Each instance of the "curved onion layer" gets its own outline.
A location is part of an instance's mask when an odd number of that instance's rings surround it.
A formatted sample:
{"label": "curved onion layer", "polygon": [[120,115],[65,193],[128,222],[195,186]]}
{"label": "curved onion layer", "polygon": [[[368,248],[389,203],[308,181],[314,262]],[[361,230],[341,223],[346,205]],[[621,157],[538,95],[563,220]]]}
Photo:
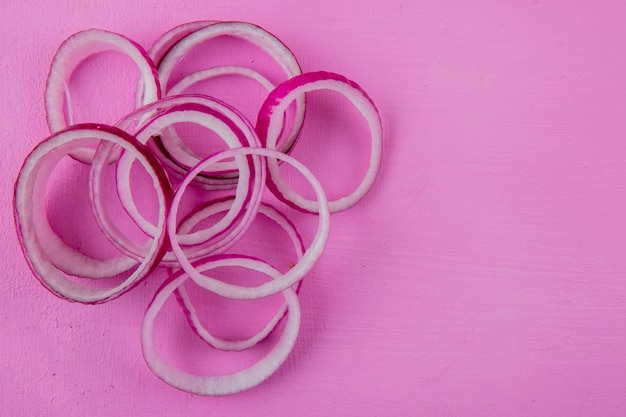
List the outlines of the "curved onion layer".
{"label": "curved onion layer", "polygon": [[[159,61],[157,67],[162,90],[164,95],[168,95],[168,85],[171,74],[180,61],[195,47],[208,40],[223,36],[228,36],[244,40],[260,48],[279,64],[285,75],[289,78],[299,75],[302,71],[294,55],[288,47],[272,34],[260,27],[251,23],[230,21],[231,22],[204,22],[198,25],[206,24],[205,26],[193,31],[172,45],[168,51]],[[305,109],[305,99],[303,95],[296,98],[296,108],[293,125],[284,141],[280,143],[280,150],[286,153],[293,147],[301,130],[304,119]],[[181,29],[180,34],[184,33],[193,26]],[[178,36],[172,35],[172,39]]]}
{"label": "curved onion layer", "polygon": [[[74,126],[56,133],[40,143],[25,160],[15,185],[14,212],[18,234],[23,251],[32,271],[44,286],[59,297],[84,303],[99,303],[113,299],[129,289],[153,270],[158,264],[163,254],[166,238],[164,226],[170,204],[171,190],[165,173],[159,163],[149,151],[132,137],[120,130],[109,126],[92,124],[84,124]],[[63,156],[86,145],[96,144],[100,141],[110,142],[133,154],[153,179],[159,205],[158,221],[154,237],[147,247],[145,258],[140,262],[124,256],[106,260],[100,260],[89,257],[66,245],[52,229],[47,218],[44,199],[45,188],[52,172]],[[67,278],[65,273],[75,276],[97,278],[113,276],[128,270],[134,266],[137,267],[121,284],[111,289],[95,289],[83,286]]]}
{"label": "curved onion layer", "polygon": [[[197,315],[196,310],[183,284],[181,284],[175,292],[176,298],[184,312],[191,327],[199,337],[217,349],[238,351],[250,348],[266,338],[276,327],[286,312],[287,304],[283,305],[263,329],[247,339],[234,341],[221,339],[211,334],[204,326]],[[272,220],[286,232],[292,242],[296,254],[297,260],[301,259],[306,249],[300,235],[295,226],[286,215],[269,204],[261,203],[259,213]],[[178,231],[185,233],[192,229],[199,220],[214,214],[227,210],[231,199],[209,203],[181,224]],[[298,287],[294,290],[298,293],[302,281],[298,281]]]}
{"label": "curved onion layer", "polygon": [[[249,299],[260,298],[275,294],[297,283],[314,265],[321,255],[329,234],[330,216],[326,195],[320,183],[306,167],[298,161],[291,157],[278,151],[261,148],[240,148],[226,150],[205,159],[190,171],[178,188],[173,199],[167,226],[168,234],[173,252],[185,272],[195,281],[207,281],[206,288],[223,297],[237,299]],[[177,239],[177,230],[176,219],[179,207],[183,194],[192,180],[199,172],[215,163],[228,158],[243,156],[244,155],[255,155],[281,160],[291,165],[303,175],[311,185],[316,194],[317,202],[319,206],[319,226],[313,241],[300,260],[287,272],[279,278],[256,287],[245,287],[229,284],[218,280],[205,277],[194,268]],[[250,202],[256,205],[254,212],[258,210],[259,200]]]}
{"label": "curved onion layer", "polygon": [[190,34],[202,28],[218,22],[219,21],[208,20],[203,21],[197,21],[184,23],[173,28],[162,34],[149,49],[148,54],[157,67],[160,66],[161,61],[166,54],[170,51],[174,45]]}
{"label": "curved onion layer", "polygon": [[[255,215],[253,209],[255,205],[249,203],[260,199],[265,181],[265,161],[257,156],[252,156],[250,162],[246,156],[234,158],[240,172],[235,196],[231,201],[226,215],[219,221],[210,227],[191,233],[178,234],[177,238],[182,245],[197,245],[185,249],[186,255],[193,259],[210,254],[223,252],[229,247],[246,231]],[[194,122],[216,132],[230,147],[253,146],[258,145],[258,138],[248,123],[237,115],[228,105],[206,97],[192,96],[193,100],[178,104],[181,99],[186,101],[187,97],[180,96],[169,100],[171,105],[155,112],[156,103],[146,107],[143,112],[135,112],[136,117],[155,113],[138,128],[137,139],[144,144],[155,134],[174,123],[183,121]],[[132,194],[130,180],[130,173],[134,158],[125,154],[119,159],[116,171],[118,194],[124,208],[137,225],[149,236],[154,236],[155,226],[143,217],[136,206]],[[92,193],[94,214],[102,230],[122,253],[139,260],[145,255],[145,249],[138,246],[116,228],[104,209],[105,203],[101,195]],[[92,164],[90,183],[92,191],[101,189],[104,160],[100,159],[99,163]],[[163,260],[164,265],[176,266],[176,259],[172,253],[165,253]],[[123,126],[128,126],[133,117],[119,123]]]}
{"label": "curved onion layer", "polygon": [[[157,69],[163,57],[174,45],[186,36],[195,31],[210,24],[217,22],[215,21],[195,21],[182,24],[171,29],[164,33],[158,38],[147,52],[148,56],[154,64]],[[137,107],[141,106],[143,102],[144,90],[144,86],[140,79],[137,91]]]}
{"label": "curved onion layer", "polygon": [[181,94],[187,89],[200,82],[219,77],[233,75],[240,75],[258,82],[262,86],[270,93],[275,88],[274,84],[261,74],[256,71],[249,68],[237,66],[220,66],[199,71],[188,75],[182,79],[176,84],[168,90],[168,96]]}
{"label": "curved onion layer", "polygon": [[[248,146],[257,147],[261,145],[250,122],[237,109],[218,99],[200,94],[183,94],[175,96],[167,97],[141,108],[126,116],[115,125],[132,134],[137,134],[154,120],[168,113],[186,111],[185,107],[189,105],[195,105],[195,111],[206,111],[198,106],[206,107],[209,112],[218,112],[244,132],[254,132],[250,135],[246,136],[246,140],[235,146]],[[183,177],[199,160],[197,156],[188,161],[191,165],[185,165],[174,159],[166,150],[176,146],[186,147],[182,140],[174,145],[165,143],[161,138],[164,131],[169,131],[172,127],[165,126],[158,132],[150,131],[154,136],[139,139],[146,143],[164,165],[177,177]],[[237,176],[227,176],[229,172],[241,169],[235,162],[224,162],[215,167],[212,171],[203,173],[194,180],[194,185],[209,190],[232,189],[238,182]],[[185,115],[178,115],[179,120],[172,122],[194,122],[197,117],[193,120],[185,120]],[[189,155],[193,154],[191,150],[182,149],[176,153]],[[121,166],[121,175],[126,175],[128,167]],[[228,143],[231,147],[235,147]]]}
{"label": "curved onion layer", "polygon": [[[247,146],[255,147],[259,145],[258,137],[247,121],[243,118],[229,106],[224,103],[207,98],[201,106],[196,103],[186,103],[172,108],[146,122],[136,134],[138,140],[143,143],[175,123],[184,122],[191,122],[211,130],[223,139],[226,144],[232,148]],[[238,169],[239,174],[234,201],[226,216],[219,222],[209,228],[179,237],[180,243],[189,245],[197,244],[208,240],[228,227],[238,218],[250,199],[260,199],[262,192],[262,188],[265,182],[265,163],[261,158],[252,156],[252,158],[240,157],[235,157],[235,165]],[[231,165],[217,164],[212,168],[223,169],[229,169]],[[120,166],[125,162],[121,159]]]}
{"label": "curved onion layer", "polygon": [[[353,192],[346,196],[329,202],[330,211],[335,212],[345,210],[360,201],[373,185],[380,166],[382,147],[382,126],[378,112],[372,100],[359,85],[341,75],[322,71],[297,76],[281,84],[271,92],[261,109],[257,123],[257,132],[263,144],[270,149],[275,149],[280,139],[285,110],[293,100],[308,92],[320,90],[332,90],[342,94],[353,103],[362,114],[368,124],[371,134],[371,147],[369,165],[367,172],[361,182]],[[268,168],[270,173],[268,186],[280,200],[295,208],[311,212],[317,212],[318,208],[317,201],[305,199],[288,185],[282,177],[277,160],[268,160]]]}
{"label": "curved onion layer", "polygon": [[[182,79],[176,84],[168,90],[167,96],[183,94],[185,90],[200,82],[215,78],[226,76],[237,75],[251,79],[257,82],[269,92],[273,90],[275,86],[266,78],[261,74],[249,68],[236,66],[221,66],[203,70],[190,74]],[[188,148],[176,133],[173,127],[168,130],[166,135],[161,135],[161,137],[165,136],[168,140],[162,140],[162,144],[164,148],[170,156],[172,160],[188,169],[197,164],[202,158]]]}
{"label": "curved onion layer", "polygon": [[[51,133],[59,131],[68,126],[64,109],[66,105],[70,108],[69,124],[72,124],[70,99],[68,86],[73,72],[85,59],[92,55],[106,51],[116,51],[128,56],[137,66],[140,72],[144,87],[142,105],[158,100],[161,95],[157,72],[152,62],[143,48],[133,41],[117,33],[96,29],[89,29],[72,35],[62,43],[53,60],[49,72],[45,92],[45,104],[48,125]],[[86,163],[90,163],[96,150],[84,147],[73,150],[71,155],[74,159]]]}
{"label": "curved onion layer", "polygon": [[[187,278],[184,271],[180,271],[168,280],[157,293],[146,311],[142,327],[142,347],[144,359],[152,371],[161,379],[169,385],[187,392],[203,395],[213,396],[234,394],[256,386],[271,376],[282,364],[293,349],[299,330],[301,312],[297,296],[293,290],[288,288],[282,291],[288,310],[287,320],[283,331],[277,343],[268,355],[245,370],[229,375],[209,376],[185,373],[173,367],[160,356],[155,346],[154,339],[154,320],[166,301],[176,289],[180,287]],[[225,266],[237,266],[251,269],[264,273],[275,280],[281,277],[281,273],[265,262],[248,258],[223,257],[223,258],[209,258],[198,266],[198,271],[206,271]],[[201,279],[198,284],[206,289],[210,290],[210,285],[205,286]]]}

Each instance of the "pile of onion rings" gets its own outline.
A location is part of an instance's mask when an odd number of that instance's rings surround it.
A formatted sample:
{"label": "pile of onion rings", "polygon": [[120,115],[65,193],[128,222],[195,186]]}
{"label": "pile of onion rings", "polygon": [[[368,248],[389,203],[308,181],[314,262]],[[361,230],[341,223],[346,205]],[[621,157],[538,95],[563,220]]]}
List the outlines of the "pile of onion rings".
{"label": "pile of onion rings", "polygon": [[[141,336],[144,359],[152,371],[167,384],[187,392],[204,395],[230,395],[258,385],[276,371],[289,355],[297,338],[300,323],[299,286],[304,276],[311,270],[322,253],[329,234],[330,213],[345,210],[357,203],[372,188],[381,162],[382,128],[379,114],[372,100],[359,85],[343,76],[328,72],[303,73],[295,56],[278,38],[259,26],[243,22],[198,21],[181,25],[163,34],[148,51],[120,34],[94,29],[77,32],[62,43],[51,64],[45,92],[45,106],[51,135],[40,142],[25,159],[15,184],[14,217],[23,253],[35,277],[53,294],[69,301],[91,304],[106,302],[122,295],[161,266],[170,270],[169,278],[161,285],[146,311]],[[289,154],[296,144],[305,119],[305,94],[316,90],[332,90],[345,96],[363,116],[371,134],[368,168],[359,185],[349,194],[330,202],[317,178],[300,162]],[[198,375],[184,372],[170,365],[154,346],[154,320],[169,296],[174,294],[195,334],[216,349],[244,351],[263,340],[285,319],[279,340],[268,355],[245,370],[228,375]],[[111,126],[99,123],[72,123],[70,80],[77,67],[94,54],[111,50],[128,56],[140,71],[136,109]],[[49,222],[45,194],[56,167],[69,157],[88,166],[89,202],[98,228],[119,253],[114,257],[97,258],[67,244]],[[261,331],[244,340],[223,340],[210,333],[201,323],[183,284],[188,280],[220,296],[232,299],[258,299],[280,293],[285,303]],[[276,86],[256,70],[240,66],[212,66],[187,75],[174,85],[168,81],[179,64],[199,44],[220,36],[234,37],[254,45],[271,57],[284,72],[284,81]],[[244,236],[259,214],[281,226],[291,241],[298,259],[286,273],[256,257],[225,253]],[[244,76],[259,83],[268,93],[254,124],[233,106],[207,95],[180,93],[197,82],[225,75]],[[228,149],[202,156],[185,144],[176,127],[183,122],[200,126],[218,136]],[[295,224],[282,211],[262,200],[266,188],[289,207],[318,215],[319,224],[312,242],[306,247]],[[240,286],[210,277],[207,273],[223,267],[236,267],[269,277],[257,286]],[[315,193],[315,200],[307,199],[290,187],[279,169],[281,164],[290,166],[304,177]],[[151,216],[141,210],[132,172],[140,168],[149,177],[147,191],[156,205]],[[142,239],[129,235],[107,204],[114,193]],[[203,191],[201,199],[181,221],[179,215],[183,198],[190,186]],[[80,279],[114,282],[110,286],[86,285]]]}

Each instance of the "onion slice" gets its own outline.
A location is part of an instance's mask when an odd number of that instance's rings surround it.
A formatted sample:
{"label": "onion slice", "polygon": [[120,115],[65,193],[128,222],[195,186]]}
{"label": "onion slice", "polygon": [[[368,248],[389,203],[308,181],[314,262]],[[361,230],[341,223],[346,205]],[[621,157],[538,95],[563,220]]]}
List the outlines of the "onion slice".
{"label": "onion slice", "polygon": [[167,95],[169,96],[182,94],[187,89],[200,82],[219,77],[233,75],[240,75],[258,82],[262,86],[270,93],[275,88],[274,84],[261,74],[256,71],[249,68],[237,66],[219,66],[195,72],[186,76],[168,90]]}
{"label": "onion slice", "polygon": [[[144,143],[174,123],[185,122],[195,123],[215,132],[231,147],[258,146],[259,142],[255,132],[249,123],[229,106],[224,103],[206,97],[199,102],[190,102],[171,107],[145,122],[136,133],[137,140]],[[216,224],[208,228],[178,236],[178,241],[185,245],[197,245],[219,236],[224,244],[247,229],[247,225],[256,212],[249,210],[258,203],[250,204],[250,201],[260,200],[265,180],[265,160],[253,155],[251,157],[241,156],[235,158],[236,167],[240,170],[235,197],[226,216]],[[153,232],[153,226],[142,217],[134,204],[129,184],[123,180],[129,176],[132,159],[121,156],[118,167],[118,191],[124,206],[136,223],[150,236]],[[99,214],[98,218],[108,224],[107,218]],[[217,243],[216,248],[222,245]]]}
{"label": "onion slice", "polygon": [[[135,134],[139,142],[146,143],[155,135],[177,122],[194,122],[216,132],[230,147],[259,146],[259,141],[250,123],[230,106],[218,100],[198,95],[170,97],[141,108],[118,123],[119,126]],[[255,210],[256,204],[250,203],[260,199],[265,182],[265,161],[261,158],[253,155],[234,158],[241,175],[234,181],[238,181],[235,197],[229,201],[226,216],[210,227],[192,232],[178,233],[178,239],[185,247],[184,252],[191,259],[224,252],[244,234],[256,214]],[[122,205],[134,222],[148,236],[154,236],[155,226],[145,219],[139,211],[134,201],[129,180],[134,159],[132,155],[123,154],[116,165],[117,189]],[[117,249],[133,259],[140,260],[145,256],[146,248],[137,245],[120,231],[114,227],[113,222],[105,210],[105,202],[102,194],[92,192],[92,198],[94,214],[101,229]],[[92,190],[98,190],[102,187],[104,163],[102,159],[92,164],[90,175],[90,185]],[[178,263],[173,253],[167,251],[162,260],[162,266],[178,267]],[[209,215],[205,213],[200,219],[196,214],[196,223]]]}
{"label": "onion slice", "polygon": [[[239,111],[230,105],[218,99],[200,94],[183,94],[175,96],[166,97],[156,102],[141,108],[126,116],[115,124],[116,126],[132,134],[137,135],[156,119],[173,112],[181,113],[185,111],[192,110],[201,112],[220,113],[220,117],[237,127],[237,129],[246,132],[245,140],[236,145],[226,144],[232,147],[243,146],[260,146],[260,142],[252,125]],[[185,149],[176,152],[180,154],[186,154],[189,160],[185,161],[188,165],[183,164],[176,160],[166,151],[175,145],[164,144],[164,139],[169,141],[170,137],[162,138],[164,132],[173,128],[164,126],[159,132],[153,129],[149,132],[154,136],[145,135],[137,138],[147,144],[163,164],[177,176],[182,177],[195,165],[201,160],[198,156],[189,157],[194,153]],[[240,169],[235,162],[225,162],[214,168],[213,172],[203,173],[194,180],[194,185],[210,190],[225,189],[233,189],[238,182],[237,176],[230,176],[223,174]],[[189,119],[184,115],[179,114],[173,123],[186,122],[195,123],[199,117]],[[125,168],[120,167],[122,174],[126,176]],[[180,141],[176,145],[186,146]],[[202,110],[199,106],[207,108]]]}
{"label": "onion slice", "polygon": [[[169,87],[169,81],[174,69],[192,49],[204,42],[222,36],[228,36],[243,40],[257,46],[278,63],[288,79],[302,73],[300,66],[291,50],[275,36],[259,26],[245,22],[230,21],[226,22],[204,22],[205,26],[193,31],[172,45],[168,52],[160,60],[157,66],[162,90],[164,95],[168,95]],[[305,99],[303,95],[296,98],[296,109],[293,124],[286,138],[280,145],[280,150],[286,153],[290,151],[295,143],[302,128],[305,111]],[[191,23],[187,28],[181,29],[180,33],[184,33],[193,27]]]}
{"label": "onion slice", "polygon": [[[249,338],[235,341],[225,340],[217,337],[204,327],[197,314],[194,306],[183,283],[175,291],[176,298],[184,312],[190,326],[198,336],[210,345],[220,350],[238,351],[250,348],[266,338],[276,327],[288,309],[286,303],[282,306],[264,328]],[[269,204],[261,203],[258,212],[274,222],[284,230],[292,242],[296,255],[297,260],[301,259],[306,249],[296,227],[285,214]],[[197,211],[201,215],[192,216],[181,224],[179,231],[185,233],[193,228],[199,219],[227,210],[231,199],[207,203],[205,207]],[[294,291],[299,292],[301,280]],[[210,210],[210,213],[204,212]]]}
{"label": "onion slice", "polygon": [[[237,66],[219,66],[195,72],[186,76],[168,90],[167,96],[183,94],[185,90],[200,82],[219,77],[237,75],[245,77],[255,81],[263,87],[269,93],[275,88],[274,84],[261,74],[249,68]],[[162,139],[165,135],[165,140],[161,141],[163,146],[173,160],[180,164],[182,164],[188,169],[198,163],[201,158],[184,144],[173,127],[172,127],[161,135]]]}
{"label": "onion slice", "polygon": [[[150,273],[158,264],[164,252],[166,239],[165,224],[172,192],[164,171],[154,156],[142,145],[126,133],[114,127],[92,124],[84,124],[71,127],[54,134],[40,143],[27,157],[21,169],[15,185],[14,204],[14,215],[19,239],[26,259],[34,274],[44,286],[56,295],[67,300],[85,303],[101,303],[115,298],[131,288]],[[100,260],[89,257],[64,244],[51,228],[46,215],[44,196],[44,191],[51,173],[58,163],[68,152],[100,141],[110,142],[133,154],[152,178],[159,205],[158,221],[154,237],[148,246],[144,259],[140,262],[124,256],[107,260]],[[96,289],[87,287],[69,279],[66,275],[67,271],[56,264],[60,262],[78,271],[72,275],[80,277],[88,277],[96,271],[105,271],[107,275],[112,276],[124,272],[136,264],[136,269],[120,284],[110,289]],[[51,253],[45,249],[52,244],[54,249]]]}
{"label": "onion slice", "polygon": [[[78,32],[66,39],[58,49],[50,67],[45,92],[45,106],[47,114],[47,121],[51,134],[61,130],[73,123],[67,120],[64,111],[66,104],[70,108],[69,82],[73,73],[80,63],[92,55],[106,51],[116,51],[128,56],[138,66],[142,79],[144,92],[141,106],[156,101],[161,97],[160,85],[155,67],[143,48],[133,41],[117,33],[96,29],[91,29]],[[90,163],[95,152],[94,148],[78,148],[71,152],[72,158],[85,163]]]}
{"label": "onion slice", "polygon": [[[164,304],[174,291],[181,286],[188,277],[183,271],[179,271],[168,280],[156,294],[149,306],[144,317],[141,336],[143,356],[148,366],[158,377],[171,386],[190,393],[210,396],[231,395],[252,388],[267,379],[282,365],[293,349],[299,330],[301,313],[298,298],[294,291],[289,288],[282,291],[288,310],[287,321],[279,340],[268,355],[245,370],[229,375],[211,376],[199,375],[186,373],[173,367],[159,355],[154,342],[154,321]],[[265,262],[249,258],[224,257],[220,258],[207,258],[202,264],[198,265],[198,271],[205,271],[223,266],[240,266],[262,272],[274,279],[280,279],[281,273]],[[197,282],[206,289],[211,286],[205,286]]]}
{"label": "onion slice", "polygon": [[[361,112],[367,123],[371,133],[371,146],[368,170],[361,182],[353,192],[346,196],[329,202],[330,212],[337,212],[351,207],[363,198],[372,186],[376,177],[380,166],[382,149],[382,126],[379,114],[372,100],[359,85],[341,75],[333,73],[320,71],[308,73],[294,77],[284,82],[271,92],[261,108],[257,122],[257,132],[263,144],[270,149],[276,149],[280,140],[284,116],[284,112],[291,102],[305,93],[318,90],[332,90],[342,94],[354,104],[357,109]],[[282,177],[277,160],[270,159],[268,163],[269,175],[268,186],[279,199],[294,208],[314,213],[318,211],[318,201],[305,199],[288,185]]]}
{"label": "onion slice", "polygon": [[[197,165],[187,175],[176,191],[172,203],[167,226],[168,234],[173,252],[185,272],[196,282],[207,281],[206,288],[223,297],[237,299],[250,299],[266,297],[279,292],[297,283],[314,265],[321,255],[329,234],[330,222],[330,215],[326,195],[320,183],[303,164],[291,157],[278,151],[262,148],[240,148],[226,150],[205,159]],[[309,182],[315,192],[319,206],[319,226],[313,241],[300,260],[287,272],[279,278],[256,287],[244,287],[230,284],[214,279],[205,277],[195,269],[177,239],[177,227],[176,220],[179,207],[183,194],[195,176],[203,170],[213,164],[228,158],[239,157],[244,155],[257,155],[286,162],[299,171]],[[254,212],[258,210],[260,200],[249,203],[256,205]]]}

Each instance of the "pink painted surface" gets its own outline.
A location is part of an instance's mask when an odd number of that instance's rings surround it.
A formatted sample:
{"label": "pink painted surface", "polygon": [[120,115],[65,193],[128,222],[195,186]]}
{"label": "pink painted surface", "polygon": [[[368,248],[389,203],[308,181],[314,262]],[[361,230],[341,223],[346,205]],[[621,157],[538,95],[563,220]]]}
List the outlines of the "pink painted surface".
{"label": "pink painted surface", "polygon": [[[209,415],[246,416],[456,416],[622,416],[626,414],[626,335],[626,187],[626,54],[624,50],[626,6],[623,2],[541,1],[343,1],[294,2],[290,1],[141,1],[123,6],[101,1],[40,2],[4,0],[0,20],[0,103],[3,156],[0,160],[1,273],[0,288],[0,414],[4,416],[199,416]],[[42,98],[48,65],[60,42],[76,30],[97,27],[124,33],[146,47],[171,26],[197,19],[232,19],[256,22],[282,38],[298,56],[305,70],[333,70],[359,82],[378,103],[386,133],[384,161],[378,182],[363,202],[348,212],[335,215],[326,252],[307,281],[302,293],[303,323],[296,349],[283,367],[265,384],[237,396],[207,399],[177,391],[158,380],[143,363],[138,334],[145,307],[164,276],[158,276],[117,301],[94,307],[66,303],[46,292],[31,275],[17,245],[11,212],[12,186],[23,158],[47,132]],[[339,176],[337,163],[325,163],[316,145],[328,152],[347,152],[341,141],[324,143],[319,134],[333,130],[317,121],[309,131],[312,139],[297,152],[326,183]],[[363,169],[357,151],[354,157],[344,153],[345,168]]]}

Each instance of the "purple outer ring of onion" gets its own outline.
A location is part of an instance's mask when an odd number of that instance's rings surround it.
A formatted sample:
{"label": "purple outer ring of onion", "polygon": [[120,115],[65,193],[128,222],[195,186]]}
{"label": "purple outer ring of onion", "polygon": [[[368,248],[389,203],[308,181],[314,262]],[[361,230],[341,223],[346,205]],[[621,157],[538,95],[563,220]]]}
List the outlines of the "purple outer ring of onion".
{"label": "purple outer ring of onion", "polygon": [[[307,92],[318,90],[332,90],[341,93],[352,102],[363,115],[368,124],[372,138],[369,165],[368,169],[362,181],[352,193],[347,196],[329,202],[330,212],[337,212],[351,207],[363,198],[373,185],[381,163],[382,143],[382,126],[378,112],[372,100],[359,85],[343,76],[338,74],[320,71],[302,74],[286,81],[281,84],[272,91],[264,103],[259,113],[256,129],[263,145],[270,149],[275,149],[281,133],[283,123],[284,111],[292,100]],[[269,173],[268,187],[279,199],[293,208],[307,212],[317,212],[317,202],[313,200],[307,200],[290,187],[282,178],[277,161],[269,159],[268,164]]]}
{"label": "purple outer ring of onion", "polygon": [[[79,124],[59,131],[38,144],[25,160],[15,185],[14,204],[14,216],[19,241],[30,268],[41,284],[56,295],[67,300],[85,303],[102,303],[115,298],[130,289],[157,267],[167,245],[167,237],[164,227],[172,194],[166,175],[159,163],[150,152],[133,137],[116,128],[98,124]],[[82,286],[64,277],[62,269],[58,268],[41,247],[33,214],[35,205],[39,208],[43,206],[44,195],[42,186],[46,183],[50,173],[64,155],[64,147],[75,141],[84,142],[84,138],[110,141],[130,152],[136,152],[137,157],[152,176],[160,204],[159,229],[149,251],[137,268],[123,283],[112,289],[98,290]],[[94,260],[68,247],[70,251],[68,255],[76,256],[73,263],[88,262],[105,265],[107,261]]]}

